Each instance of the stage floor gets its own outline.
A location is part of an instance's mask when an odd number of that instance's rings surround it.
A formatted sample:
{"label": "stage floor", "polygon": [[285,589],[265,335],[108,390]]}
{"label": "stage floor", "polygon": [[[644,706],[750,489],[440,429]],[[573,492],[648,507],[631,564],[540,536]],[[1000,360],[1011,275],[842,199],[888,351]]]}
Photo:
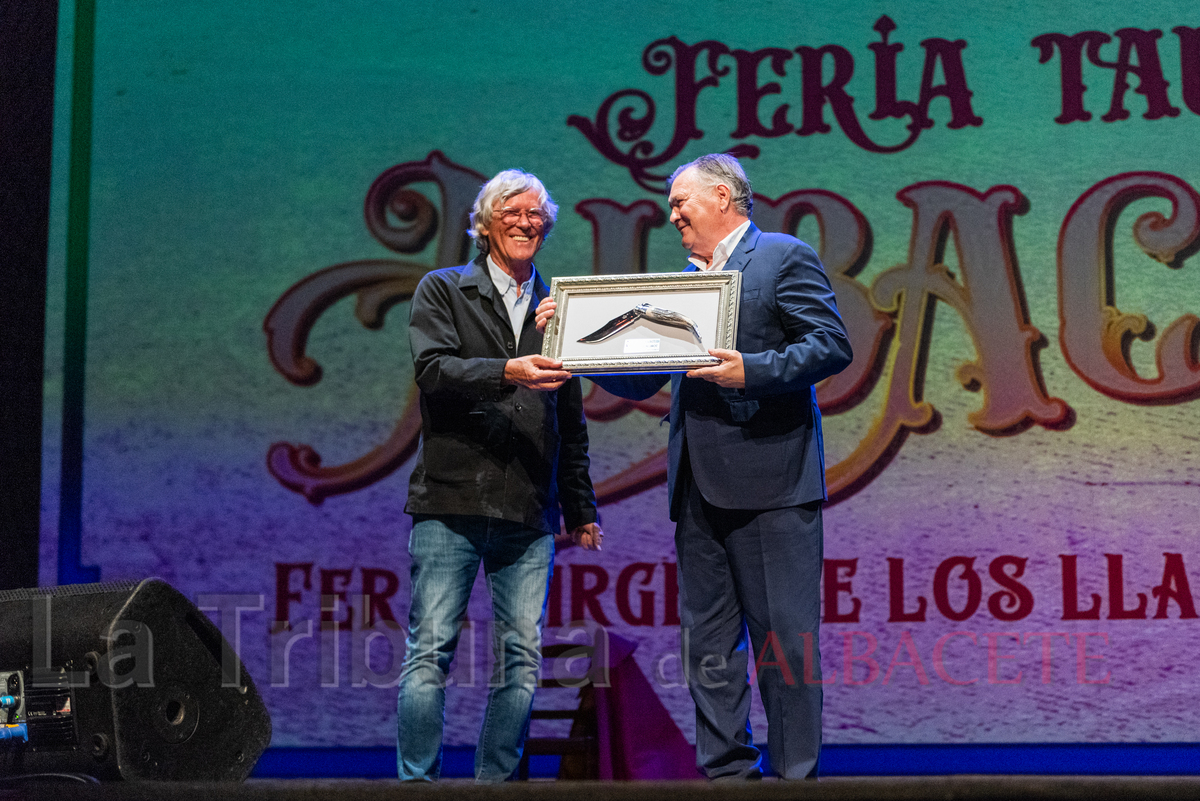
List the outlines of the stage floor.
{"label": "stage floor", "polygon": [[478,787],[466,780],[449,780],[433,785],[402,784],[394,780],[252,780],[240,785],[176,783],[113,783],[101,785],[44,781],[0,782],[0,801],[71,801],[75,799],[111,799],[115,801],[211,801],[215,799],[252,799],[256,801],[348,801],[404,798],[559,801],[673,801],[710,800],[782,801],[786,799],[810,799],[826,801],[948,801],[959,799],[974,801],[997,801],[1001,799],[1078,799],[1082,801],[1129,799],[1200,799],[1200,777],[1095,777],[949,776],[945,777],[907,777],[833,778],[810,782],[763,781],[730,783],[686,782],[571,782],[537,781]]}

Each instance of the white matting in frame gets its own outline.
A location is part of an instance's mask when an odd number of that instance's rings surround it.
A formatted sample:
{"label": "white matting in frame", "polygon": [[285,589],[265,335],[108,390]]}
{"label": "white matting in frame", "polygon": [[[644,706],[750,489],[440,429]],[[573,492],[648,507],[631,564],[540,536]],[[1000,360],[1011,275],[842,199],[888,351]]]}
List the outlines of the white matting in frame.
{"label": "white matting in frame", "polygon": [[542,354],[562,361],[566,369],[579,375],[649,372],[679,372],[719,362],[707,353],[708,348],[733,349],[736,337],[741,275],[739,271],[696,272],[565,277],[552,279],[551,294],[558,307],[547,327]]}

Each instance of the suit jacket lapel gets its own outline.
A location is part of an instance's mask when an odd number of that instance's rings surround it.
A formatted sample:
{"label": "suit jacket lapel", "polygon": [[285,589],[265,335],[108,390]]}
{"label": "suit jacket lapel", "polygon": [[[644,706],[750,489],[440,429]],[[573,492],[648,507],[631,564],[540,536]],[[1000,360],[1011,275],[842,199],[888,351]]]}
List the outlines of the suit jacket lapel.
{"label": "suit jacket lapel", "polygon": [[725,270],[733,270],[742,271],[749,263],[762,231],[751,223],[723,268]]}

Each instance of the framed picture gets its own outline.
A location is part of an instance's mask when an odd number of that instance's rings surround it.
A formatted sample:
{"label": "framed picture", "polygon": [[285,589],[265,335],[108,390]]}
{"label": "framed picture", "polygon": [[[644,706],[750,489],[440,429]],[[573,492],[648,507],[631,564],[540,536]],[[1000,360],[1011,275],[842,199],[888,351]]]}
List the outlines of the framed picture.
{"label": "framed picture", "polygon": [[551,296],[557,304],[557,311],[547,327],[542,354],[562,361],[565,368],[578,375],[648,372],[679,372],[719,362],[707,353],[708,348],[732,349],[736,339],[741,277],[740,271],[692,272],[565,277],[552,279]]}

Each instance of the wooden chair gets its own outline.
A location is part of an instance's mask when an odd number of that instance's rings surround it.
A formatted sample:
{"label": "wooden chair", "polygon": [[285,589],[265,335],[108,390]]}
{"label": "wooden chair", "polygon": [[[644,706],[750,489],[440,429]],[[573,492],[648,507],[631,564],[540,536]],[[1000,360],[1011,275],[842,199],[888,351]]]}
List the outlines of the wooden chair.
{"label": "wooden chair", "polygon": [[[531,712],[530,731],[518,769],[518,779],[529,780],[529,756],[561,756],[559,779],[599,779],[599,759],[596,708],[593,682],[597,677],[596,645],[594,641],[582,644],[568,643],[549,644],[542,647],[542,676],[539,681],[539,696],[546,690],[578,690],[578,702],[573,709],[558,709],[536,708]],[[536,721],[572,720],[569,732],[566,736],[538,736],[533,730]],[[575,665],[581,660],[586,660],[588,670],[581,673]]]}

